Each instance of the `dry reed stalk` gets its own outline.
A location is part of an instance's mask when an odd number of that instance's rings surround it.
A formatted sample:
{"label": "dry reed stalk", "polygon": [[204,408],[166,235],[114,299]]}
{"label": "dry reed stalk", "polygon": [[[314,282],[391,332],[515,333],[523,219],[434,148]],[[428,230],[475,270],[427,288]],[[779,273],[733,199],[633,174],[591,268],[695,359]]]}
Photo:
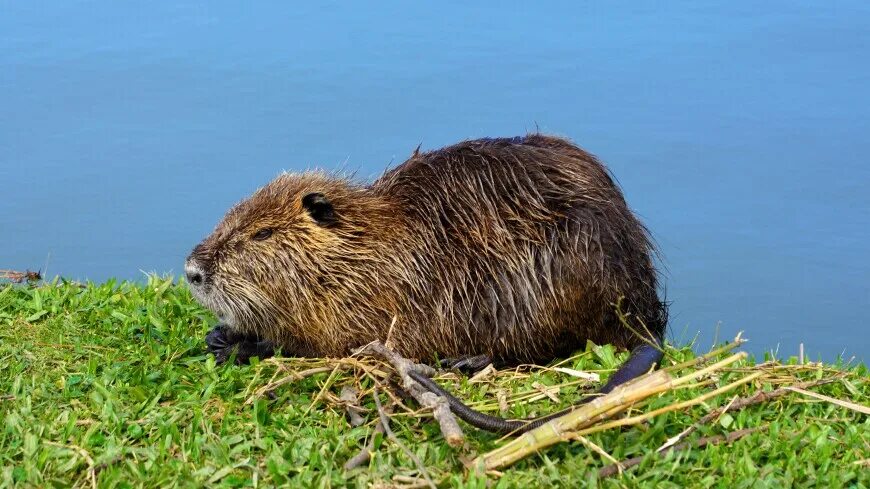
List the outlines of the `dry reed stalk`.
{"label": "dry reed stalk", "polygon": [[298,372],[293,372],[285,377],[276,381],[270,383],[259,388],[245,401],[245,405],[250,405],[257,399],[276,388],[291,382],[297,381],[319,373],[330,372],[335,368],[332,366],[323,366],[309,369]]}
{"label": "dry reed stalk", "polygon": [[700,404],[709,399],[715,397],[758,378],[764,374],[761,371],[756,373],[746,376],[719,388],[692,399],[662,407],[644,414],[613,421],[579,430],[573,433],[572,436],[577,435],[583,436],[613,428],[638,424],[654,417],[665,413],[683,409]]}
{"label": "dry reed stalk", "polygon": [[[697,371],[675,379],[665,370],[660,370],[638,378],[618,387],[608,394],[593,400],[588,403],[525,434],[498,448],[476,458],[472,465],[487,470],[502,468],[554,444],[564,441],[576,435],[584,435],[596,431],[599,426],[584,430],[592,425],[628,408],[638,402],[655,395],[688,383],[747,357],[745,352],[739,352]],[[758,372],[725,387],[732,388],[754,379],[763,374]],[[709,355],[697,358],[697,362],[686,362],[686,366],[696,365],[709,359]],[[635,419],[639,422],[648,418],[644,415],[626,419]],[[712,392],[721,393],[724,387]],[[666,412],[659,409],[653,413]],[[600,426],[613,425],[615,422]]]}
{"label": "dry reed stalk", "polygon": [[[532,402],[533,399],[541,395],[541,391],[536,389],[532,389],[514,393],[516,394],[506,395],[505,399],[513,405]],[[491,400],[483,400],[466,403],[468,406],[480,411],[494,411],[499,407]],[[587,380],[576,380],[557,384],[546,387],[551,389],[568,387],[580,384],[587,384]]]}
{"label": "dry reed stalk", "polygon": [[335,379],[339,371],[341,366],[340,364],[336,364],[333,368],[323,385],[317,394],[311,402],[306,410],[303,414],[303,416],[307,416],[310,411],[323,396],[327,389],[331,386]]}
{"label": "dry reed stalk", "polygon": [[821,394],[820,394],[797,387],[793,386],[785,387],[785,389],[824,401],[837,405],[841,407],[865,414],[870,415],[870,407],[865,406],[847,401],[845,401]]}
{"label": "dry reed stalk", "polygon": [[[695,431],[701,426],[719,418],[726,413],[737,411],[756,404],[773,400],[791,392],[787,387],[781,387],[771,391],[758,391],[749,396],[741,397],[734,397],[729,403],[722,407],[714,410],[705,415],[682,432],[668,440],[664,445],[657,450],[660,452],[668,450],[684,438]],[[813,381],[803,382],[789,387],[807,388],[825,384],[835,381],[837,378],[829,378]],[[771,380],[767,377],[765,380]]]}
{"label": "dry reed stalk", "polygon": [[735,339],[728,343],[705,354],[696,357],[690,360],[677,364],[669,366],[663,369],[671,372],[693,366],[703,365],[712,359],[720,356],[725,353],[730,351],[746,342],[746,340],[742,339],[739,334]]}
{"label": "dry reed stalk", "polygon": [[658,392],[659,387],[668,384],[670,377],[665,371],[658,371],[612,390],[610,394],[597,398],[567,414],[526,433],[506,444],[475,459],[473,465],[489,470],[496,469],[509,465],[530,454],[564,440],[566,433],[580,426],[585,426],[608,418],[617,410],[622,410],[651,393]]}

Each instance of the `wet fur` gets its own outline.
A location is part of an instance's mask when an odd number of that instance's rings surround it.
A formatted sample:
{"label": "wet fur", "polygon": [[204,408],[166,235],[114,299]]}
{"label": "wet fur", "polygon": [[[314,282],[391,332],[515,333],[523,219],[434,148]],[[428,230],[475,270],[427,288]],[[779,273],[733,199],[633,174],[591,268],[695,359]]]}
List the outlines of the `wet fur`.
{"label": "wet fur", "polygon": [[[631,328],[661,340],[666,324],[666,309],[657,294],[657,274],[652,261],[654,250],[646,230],[628,208],[621,192],[602,163],[567,140],[535,134],[518,138],[468,141],[430,152],[416,154],[368,186],[316,172],[281,175],[229,211],[212,234],[194,249],[191,257],[204,267],[208,279],[194,294],[235,332],[271,340],[290,356],[343,356],[369,341],[390,339],[399,354],[423,361],[483,354],[502,364],[545,362],[583,347],[587,340],[632,349],[646,341]],[[335,220],[319,223],[302,204],[304,196],[320,192],[333,206]],[[622,325],[613,305],[619,301],[633,328]],[[272,237],[258,242],[251,237],[264,227],[274,229]]]}

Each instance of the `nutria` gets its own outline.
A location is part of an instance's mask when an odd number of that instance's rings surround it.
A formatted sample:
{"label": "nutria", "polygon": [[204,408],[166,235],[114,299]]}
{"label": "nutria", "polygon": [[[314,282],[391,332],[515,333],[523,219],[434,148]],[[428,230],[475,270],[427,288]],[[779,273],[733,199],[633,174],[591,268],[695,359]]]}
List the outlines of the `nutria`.
{"label": "nutria", "polygon": [[[645,227],[634,216],[606,168],[595,157],[564,139],[532,133],[524,137],[473,140],[425,153],[418,152],[367,187],[320,172],[281,175],[229,210],[212,234],[193,249],[184,268],[194,296],[223,322],[206,339],[220,362],[233,353],[238,359],[271,354],[273,344],[290,356],[343,356],[374,340],[389,340],[400,355],[421,361],[450,358],[453,365],[477,368],[491,361],[501,365],[548,362],[585,346],[587,340],[633,350],[631,357],[601,391],[605,391],[644,372],[661,360],[660,345],[666,326],[666,309],[657,292],[657,273],[653,263],[654,248]],[[430,380],[430,389],[441,389]]]}

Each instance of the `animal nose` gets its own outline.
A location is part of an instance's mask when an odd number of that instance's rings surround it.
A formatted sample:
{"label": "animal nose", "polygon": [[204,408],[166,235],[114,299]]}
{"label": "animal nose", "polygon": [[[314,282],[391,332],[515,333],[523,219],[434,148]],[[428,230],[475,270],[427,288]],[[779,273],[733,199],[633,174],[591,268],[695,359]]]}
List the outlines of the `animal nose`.
{"label": "animal nose", "polygon": [[202,268],[194,261],[188,260],[185,266],[185,272],[188,283],[194,286],[199,286],[203,284],[205,280],[205,274]]}

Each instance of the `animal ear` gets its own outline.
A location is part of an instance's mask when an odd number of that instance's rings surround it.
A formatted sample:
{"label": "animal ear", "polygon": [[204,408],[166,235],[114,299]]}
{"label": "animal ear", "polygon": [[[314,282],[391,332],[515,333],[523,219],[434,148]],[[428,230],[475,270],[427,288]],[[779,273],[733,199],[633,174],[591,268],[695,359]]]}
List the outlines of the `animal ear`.
{"label": "animal ear", "polygon": [[319,224],[325,226],[333,223],[337,220],[332,203],[328,200],[324,194],[317,192],[306,194],[302,199],[302,205],[308,212],[313,219]]}

